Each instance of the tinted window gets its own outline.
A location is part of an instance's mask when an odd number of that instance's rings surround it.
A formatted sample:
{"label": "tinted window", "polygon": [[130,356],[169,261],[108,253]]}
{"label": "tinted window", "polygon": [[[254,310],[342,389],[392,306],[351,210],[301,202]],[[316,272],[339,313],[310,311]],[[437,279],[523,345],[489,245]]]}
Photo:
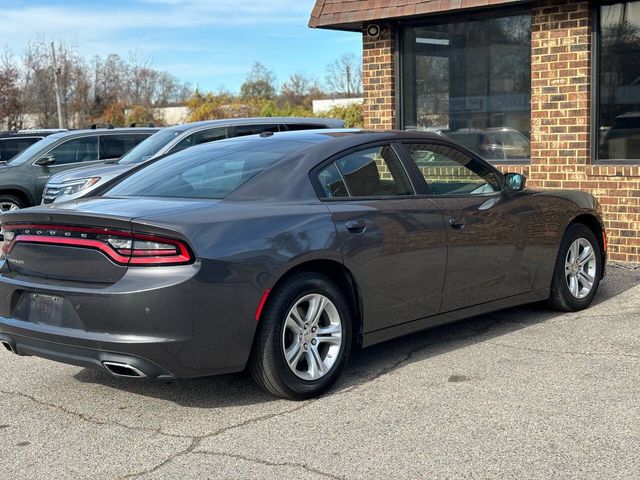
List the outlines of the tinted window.
{"label": "tinted window", "polygon": [[118,162],[120,164],[133,164],[142,162],[151,158],[183,132],[184,131],[170,128],[168,129],[160,130],[143,141],[123,156]]}
{"label": "tinted window", "polygon": [[60,165],[99,160],[99,136],[92,136],[70,140],[56,147],[46,154],[55,157],[55,165]]}
{"label": "tinted window", "polygon": [[241,125],[232,127],[232,136],[238,137],[248,135],[259,134],[265,132],[279,132],[278,124],[258,124],[256,125]]}
{"label": "tinted window", "polygon": [[120,134],[116,135],[106,135],[102,136],[103,150],[102,158],[105,159],[119,158],[120,157],[150,136],[150,134]]}
{"label": "tinted window", "polygon": [[503,128],[524,134],[523,138],[527,141],[530,129],[531,67],[531,13],[515,15],[500,14],[489,17],[458,16],[447,22],[425,21],[419,26],[404,29],[402,60],[403,93],[403,128],[414,130],[439,130],[447,135],[454,134],[456,139],[486,160],[529,159],[529,148],[504,148],[504,141],[484,143],[492,129]]}
{"label": "tinted window", "polygon": [[226,128],[222,127],[210,129],[196,132],[188,136],[179,142],[170,152],[175,152],[200,144],[223,139],[227,137]]}
{"label": "tinted window", "polygon": [[496,192],[500,190],[494,174],[487,166],[463,153],[455,149],[443,145],[429,144],[407,144],[406,146],[427,184],[431,194],[448,194],[452,195],[467,194],[483,194]]}
{"label": "tinted window", "polygon": [[324,197],[347,197],[348,195],[345,185],[335,163],[331,163],[320,171],[318,174],[318,180],[324,192]]}
{"label": "tinted window", "polygon": [[599,159],[604,160],[640,160],[640,0],[600,6],[599,58],[598,62],[599,112]]}
{"label": "tinted window", "polygon": [[0,139],[0,161],[7,161],[30,146],[39,141],[43,137],[18,137],[14,138]]}
{"label": "tinted window", "polygon": [[225,197],[265,168],[281,159],[288,154],[303,148],[308,144],[293,142],[270,142],[260,141],[221,142],[217,144],[193,148],[179,152],[153,162],[127,177],[121,182],[108,191],[108,195],[121,196],[147,196],[170,197],[203,198],[217,199]]}
{"label": "tinted window", "polygon": [[343,178],[350,196],[373,196],[410,195],[414,193],[409,180],[399,160],[389,146],[380,146],[352,153],[336,161],[337,166]]}
{"label": "tinted window", "polygon": [[285,129],[289,131],[307,130],[318,129],[322,129],[326,128],[326,126],[321,124],[312,124],[304,123],[302,124],[284,124]]}

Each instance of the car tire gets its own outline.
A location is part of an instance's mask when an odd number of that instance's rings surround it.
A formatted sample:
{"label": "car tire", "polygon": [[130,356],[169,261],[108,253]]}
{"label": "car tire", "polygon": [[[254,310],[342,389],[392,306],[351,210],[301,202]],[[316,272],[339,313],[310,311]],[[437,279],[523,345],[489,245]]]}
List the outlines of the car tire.
{"label": "car tire", "polygon": [[0,195],[0,213],[17,209],[25,208],[26,206],[24,202],[19,198],[15,196],[11,195]]}
{"label": "car tire", "polygon": [[592,302],[597,292],[602,275],[602,254],[600,244],[592,230],[583,224],[574,224],[569,226],[562,240],[556,261],[551,287],[549,303],[552,308],[563,311],[577,311],[587,308]]}
{"label": "car tire", "polygon": [[257,383],[273,395],[290,400],[302,400],[317,396],[328,390],[340,375],[349,357],[351,345],[351,320],[350,311],[342,294],[332,281],[320,274],[305,272],[289,277],[271,293],[259,319],[260,323],[249,363],[250,372]]}

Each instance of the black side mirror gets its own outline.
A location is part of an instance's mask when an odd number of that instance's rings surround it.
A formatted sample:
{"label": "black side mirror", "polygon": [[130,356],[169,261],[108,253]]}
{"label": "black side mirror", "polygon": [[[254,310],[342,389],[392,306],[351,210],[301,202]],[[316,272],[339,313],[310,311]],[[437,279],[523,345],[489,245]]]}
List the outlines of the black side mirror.
{"label": "black side mirror", "polygon": [[506,173],[504,176],[506,191],[520,191],[525,188],[526,180],[526,176],[516,173]]}
{"label": "black side mirror", "polygon": [[52,155],[46,155],[48,156],[41,157],[36,163],[37,165],[42,166],[47,166],[55,164],[55,157]]}

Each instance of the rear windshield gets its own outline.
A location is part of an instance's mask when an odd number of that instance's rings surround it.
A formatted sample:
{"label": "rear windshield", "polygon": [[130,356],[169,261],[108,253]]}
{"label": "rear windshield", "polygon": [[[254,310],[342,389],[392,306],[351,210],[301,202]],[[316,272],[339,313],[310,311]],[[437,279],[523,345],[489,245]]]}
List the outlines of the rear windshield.
{"label": "rear windshield", "polygon": [[158,152],[175,138],[183,132],[183,130],[171,129],[165,129],[157,132],[140,143],[134,148],[119,159],[118,164],[134,164],[142,162],[151,158]]}
{"label": "rear windshield", "polygon": [[190,148],[162,158],[131,174],[104,194],[110,196],[145,196],[213,199],[223,199],[244,183],[266,168],[288,155],[303,148],[306,144],[302,142],[282,141],[260,139],[223,141]]}

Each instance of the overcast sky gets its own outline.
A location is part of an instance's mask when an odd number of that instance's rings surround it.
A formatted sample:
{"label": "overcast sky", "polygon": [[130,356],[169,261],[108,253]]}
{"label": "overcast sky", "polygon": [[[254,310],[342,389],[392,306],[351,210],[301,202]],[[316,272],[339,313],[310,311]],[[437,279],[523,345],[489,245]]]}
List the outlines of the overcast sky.
{"label": "overcast sky", "polygon": [[345,52],[360,55],[361,37],[356,33],[309,29],[307,25],[314,0],[52,0],[40,1],[0,0],[0,47],[7,46],[19,57],[26,43],[38,34],[49,40],[62,40],[74,44],[85,57],[115,53],[125,56],[134,51],[151,60],[154,67],[165,70],[203,90],[216,90],[222,86],[236,92],[253,62],[260,61],[275,73],[279,82],[285,81],[288,74],[299,71],[323,82],[326,65]]}

